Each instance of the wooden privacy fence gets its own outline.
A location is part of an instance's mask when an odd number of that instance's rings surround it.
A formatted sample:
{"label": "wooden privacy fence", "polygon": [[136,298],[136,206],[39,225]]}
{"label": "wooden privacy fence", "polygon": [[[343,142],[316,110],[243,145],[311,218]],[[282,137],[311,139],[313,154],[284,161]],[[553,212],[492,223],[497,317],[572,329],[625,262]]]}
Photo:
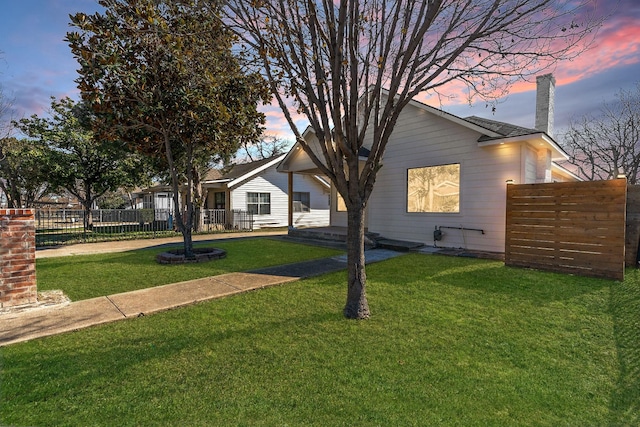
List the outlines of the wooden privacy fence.
{"label": "wooden privacy fence", "polygon": [[627,267],[638,267],[638,251],[640,244],[640,185],[628,185],[627,190],[626,224],[625,259],[625,263]]}
{"label": "wooden privacy fence", "polygon": [[620,280],[624,280],[625,254],[625,217],[627,190],[626,178],[607,181],[513,185],[507,185],[505,255],[505,265],[524,267]]}

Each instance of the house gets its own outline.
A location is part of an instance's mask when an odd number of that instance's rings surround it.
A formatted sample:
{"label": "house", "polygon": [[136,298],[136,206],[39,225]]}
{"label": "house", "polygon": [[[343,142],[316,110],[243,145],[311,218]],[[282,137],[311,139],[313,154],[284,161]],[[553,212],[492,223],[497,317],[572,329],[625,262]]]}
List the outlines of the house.
{"label": "house", "polygon": [[167,210],[173,212],[174,208],[172,187],[168,185],[162,185],[158,184],[144,189],[138,189],[132,192],[131,196],[133,200],[132,205],[134,209],[148,209]]}
{"label": "house", "polygon": [[[288,193],[289,183],[286,175],[277,172],[276,167],[285,155],[273,157],[243,164],[236,164],[225,170],[211,169],[203,176],[201,184],[205,199],[204,226],[218,226],[222,228],[246,228],[285,227],[289,224],[289,200]],[[291,197],[292,207],[292,222],[297,227],[314,227],[327,226],[329,222],[329,204],[330,186],[327,179],[319,175],[300,175],[293,178],[294,192]],[[158,185],[136,192],[136,208],[150,208],[166,210],[174,212],[173,193],[170,186]],[[252,213],[252,227],[238,224],[239,214]]]}
{"label": "house", "polygon": [[314,227],[327,226],[329,222],[329,203],[330,187],[328,180],[319,175],[299,175],[292,178],[294,191],[291,198],[288,197],[289,182],[287,176],[277,172],[276,168],[286,155],[281,155],[244,164],[236,164],[216,178],[205,177],[202,182],[203,191],[206,195],[206,209],[221,210],[228,213],[240,210],[253,214],[253,228],[278,227],[286,227],[289,222],[289,200],[291,200],[291,221],[297,227]]}
{"label": "house", "polygon": [[[413,100],[403,111],[387,146],[375,186],[368,203],[365,218],[365,226],[369,232],[377,233],[387,239],[408,241],[438,246],[497,252],[504,252],[506,187],[510,183],[530,183],[577,180],[576,176],[554,162],[567,159],[567,155],[552,137],[553,121],[553,99],[555,84],[553,75],[538,76],[538,86],[535,130],[479,117],[461,118]],[[296,145],[290,151],[277,169],[294,175],[317,174],[318,170],[306,153]],[[334,227],[347,227],[346,210],[340,196],[331,188],[330,225]],[[312,130],[308,129],[303,136],[312,147],[318,143]],[[364,161],[368,151],[364,146],[360,153]]]}
{"label": "house", "polygon": [[154,209],[154,221],[166,221],[169,228],[173,227],[169,223],[169,218],[175,213],[172,187],[168,185],[157,184],[150,187],[142,189],[136,189],[130,193],[131,201],[131,207],[134,209]]}

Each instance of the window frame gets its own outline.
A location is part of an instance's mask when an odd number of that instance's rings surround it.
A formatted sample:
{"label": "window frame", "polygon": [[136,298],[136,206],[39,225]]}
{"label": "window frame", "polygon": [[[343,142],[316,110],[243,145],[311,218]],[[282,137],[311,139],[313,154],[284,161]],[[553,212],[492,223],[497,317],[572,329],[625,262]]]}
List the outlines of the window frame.
{"label": "window frame", "polygon": [[[251,213],[254,215],[271,215],[271,208],[270,193],[256,192],[246,192],[246,202],[247,212]],[[256,195],[256,201],[249,201],[252,199],[252,195]],[[249,206],[255,205],[255,211]],[[266,197],[267,201],[263,201]]]}
{"label": "window frame", "polygon": [[[293,198],[292,202],[293,208],[293,213],[307,213],[311,211],[310,206],[310,192],[296,192],[294,191],[292,196]],[[304,195],[306,195],[306,200],[304,200]]]}
{"label": "window frame", "polygon": [[[409,214],[443,214],[450,215],[461,214],[461,205],[460,190],[462,178],[462,167],[460,162],[456,162],[452,163],[449,163],[409,168],[408,167],[406,172],[405,199],[405,211]],[[448,196],[455,195],[457,196],[457,210],[411,210],[411,206],[409,198],[410,196],[410,179],[411,171],[424,169],[435,168],[450,167],[455,165],[457,168],[457,183],[453,181],[453,184],[457,184],[457,192]],[[446,181],[437,183],[441,185],[446,183]],[[441,197],[447,197],[446,195]]]}

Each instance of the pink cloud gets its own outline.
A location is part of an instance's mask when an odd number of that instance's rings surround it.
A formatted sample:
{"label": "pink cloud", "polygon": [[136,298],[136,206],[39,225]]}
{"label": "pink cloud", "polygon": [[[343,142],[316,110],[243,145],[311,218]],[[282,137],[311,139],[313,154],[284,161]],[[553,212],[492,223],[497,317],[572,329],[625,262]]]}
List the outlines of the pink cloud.
{"label": "pink cloud", "polygon": [[559,84],[569,84],[586,77],[620,66],[630,65],[640,62],[640,27],[636,21],[631,19],[622,19],[615,22],[609,22],[599,34],[593,46],[577,58],[558,70],[557,78]]}
{"label": "pink cloud", "polygon": [[[637,18],[624,16],[608,20],[600,30],[591,46],[574,59],[560,62],[552,68],[540,72],[540,74],[552,72],[555,76],[557,85],[567,85],[619,67],[640,63],[640,26]],[[441,104],[463,104],[467,102],[468,96],[468,90],[465,84],[459,81],[455,81],[448,84],[440,90],[445,97],[439,97],[432,92],[421,96],[420,100],[435,106]],[[516,81],[509,88],[509,94],[513,94],[535,90],[535,81]]]}
{"label": "pink cloud", "polygon": [[[599,30],[591,46],[574,59],[561,62],[546,70],[542,70],[539,74],[553,72],[556,79],[556,85],[566,85],[598,75],[611,70],[633,64],[640,63],[640,27],[638,16],[640,9],[637,5],[635,0],[622,0],[618,5],[617,9],[612,11],[609,4],[599,3],[601,9],[584,9],[583,14],[591,13],[602,16],[603,13],[613,13]],[[465,104],[468,100],[468,89],[462,81],[454,81],[441,88],[439,95],[432,92],[419,95],[420,100],[436,107],[455,104]],[[267,125],[269,130],[282,135],[292,135],[286,122],[275,101],[271,106],[263,110],[267,115]],[[532,76],[528,81],[517,81],[509,86],[509,94],[515,94],[535,90],[535,80]],[[303,116],[297,114],[296,119],[301,123],[307,123]],[[585,20],[590,18],[584,15]]]}

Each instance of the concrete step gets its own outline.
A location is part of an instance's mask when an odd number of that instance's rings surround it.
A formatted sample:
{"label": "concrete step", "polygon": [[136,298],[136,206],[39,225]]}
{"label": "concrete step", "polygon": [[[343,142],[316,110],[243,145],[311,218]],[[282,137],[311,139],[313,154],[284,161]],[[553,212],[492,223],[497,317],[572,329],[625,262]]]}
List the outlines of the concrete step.
{"label": "concrete step", "polygon": [[406,252],[420,248],[424,246],[424,243],[418,242],[405,241],[390,239],[382,238],[378,238],[376,242],[378,248],[388,249],[396,251]]}

